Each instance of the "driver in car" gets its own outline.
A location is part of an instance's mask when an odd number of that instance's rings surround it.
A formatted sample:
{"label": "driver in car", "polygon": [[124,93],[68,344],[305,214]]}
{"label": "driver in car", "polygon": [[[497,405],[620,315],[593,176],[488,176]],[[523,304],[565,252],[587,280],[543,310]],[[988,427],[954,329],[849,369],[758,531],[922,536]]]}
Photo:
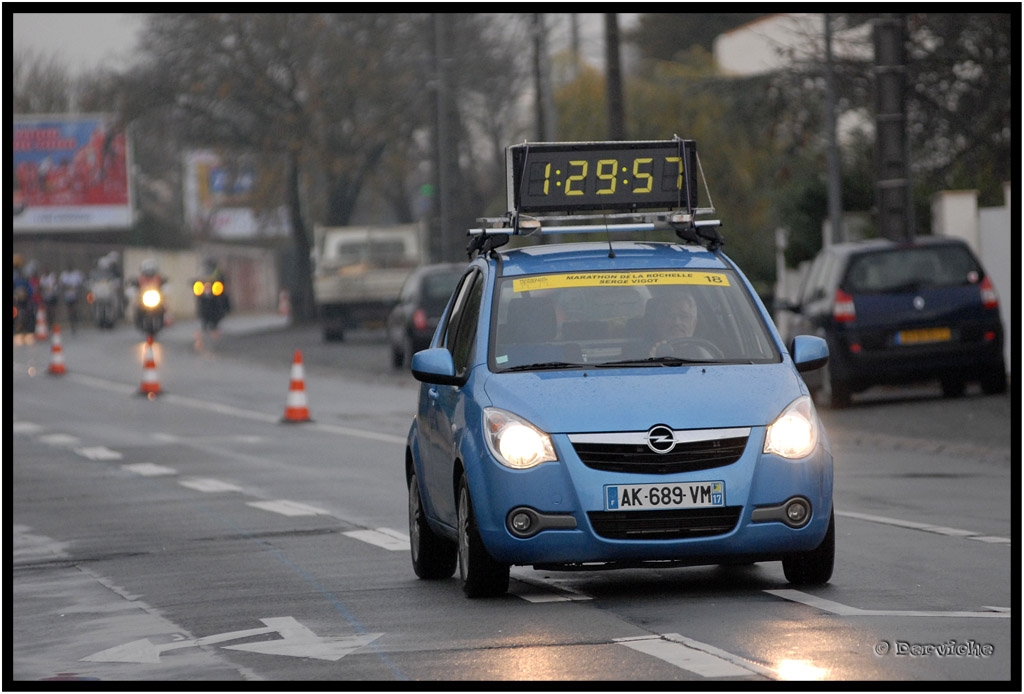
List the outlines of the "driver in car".
{"label": "driver in car", "polygon": [[649,353],[649,357],[672,356],[674,352],[673,345],[679,341],[693,337],[698,321],[698,312],[696,303],[692,296],[685,294],[678,298],[652,297],[645,308],[645,317],[651,329],[654,342]]}

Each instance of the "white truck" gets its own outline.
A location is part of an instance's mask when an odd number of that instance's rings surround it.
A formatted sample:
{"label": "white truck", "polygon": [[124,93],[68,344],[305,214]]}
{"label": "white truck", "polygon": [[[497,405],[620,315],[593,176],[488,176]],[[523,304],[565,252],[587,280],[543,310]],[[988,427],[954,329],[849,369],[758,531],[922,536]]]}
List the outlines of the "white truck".
{"label": "white truck", "polygon": [[341,341],[348,329],[383,327],[388,314],[398,300],[402,285],[413,269],[425,261],[425,244],[421,224],[384,226],[314,227],[314,243],[312,257],[314,301],[325,341]]}

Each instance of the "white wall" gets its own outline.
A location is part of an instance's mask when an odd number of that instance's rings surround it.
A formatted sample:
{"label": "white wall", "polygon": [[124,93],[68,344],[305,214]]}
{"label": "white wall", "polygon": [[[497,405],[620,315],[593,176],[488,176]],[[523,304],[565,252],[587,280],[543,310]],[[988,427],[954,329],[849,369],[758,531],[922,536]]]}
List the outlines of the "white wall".
{"label": "white wall", "polygon": [[1013,309],[1013,261],[1011,245],[1011,208],[1010,183],[1004,185],[1004,206],[978,209],[977,191],[941,191],[932,198],[932,232],[936,235],[951,236],[963,239],[972,247],[993,282],[1000,301],[1000,312],[1004,327],[1004,355],[1009,373],[1013,372],[1011,340],[1015,316]]}

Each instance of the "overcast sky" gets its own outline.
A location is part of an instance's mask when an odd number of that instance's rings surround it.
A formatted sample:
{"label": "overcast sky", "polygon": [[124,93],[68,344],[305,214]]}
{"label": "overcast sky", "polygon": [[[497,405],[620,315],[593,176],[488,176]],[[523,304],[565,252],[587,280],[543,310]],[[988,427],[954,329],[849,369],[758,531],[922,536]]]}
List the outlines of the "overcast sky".
{"label": "overcast sky", "polygon": [[[13,13],[13,50],[30,48],[44,55],[55,55],[74,73],[103,66],[115,67],[135,50],[137,33],[142,24],[142,13],[99,13],[91,14],[69,13]],[[582,13],[580,17],[584,42],[583,51],[589,60],[599,64],[603,62],[603,25],[600,13]],[[568,28],[567,14],[551,18],[554,45],[548,47],[554,52],[566,49]],[[619,14],[620,30],[632,25],[637,14]]]}
{"label": "overcast sky", "polygon": [[54,55],[74,73],[106,65],[115,66],[134,51],[138,29],[141,25],[141,15],[136,13],[98,13],[90,14],[68,13],[13,13],[13,50],[32,49],[44,55]]}

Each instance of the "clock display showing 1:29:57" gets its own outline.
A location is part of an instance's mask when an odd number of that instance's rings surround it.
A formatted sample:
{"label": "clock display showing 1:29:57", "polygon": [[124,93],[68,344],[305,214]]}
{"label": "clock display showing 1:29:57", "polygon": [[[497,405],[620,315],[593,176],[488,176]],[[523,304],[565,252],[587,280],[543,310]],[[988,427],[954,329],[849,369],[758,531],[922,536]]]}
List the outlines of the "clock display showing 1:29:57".
{"label": "clock display showing 1:29:57", "polygon": [[521,212],[593,210],[630,210],[660,208],[697,208],[696,150],[694,141],[671,141],[578,143],[526,143],[509,147],[510,180],[513,184],[510,203]]}

